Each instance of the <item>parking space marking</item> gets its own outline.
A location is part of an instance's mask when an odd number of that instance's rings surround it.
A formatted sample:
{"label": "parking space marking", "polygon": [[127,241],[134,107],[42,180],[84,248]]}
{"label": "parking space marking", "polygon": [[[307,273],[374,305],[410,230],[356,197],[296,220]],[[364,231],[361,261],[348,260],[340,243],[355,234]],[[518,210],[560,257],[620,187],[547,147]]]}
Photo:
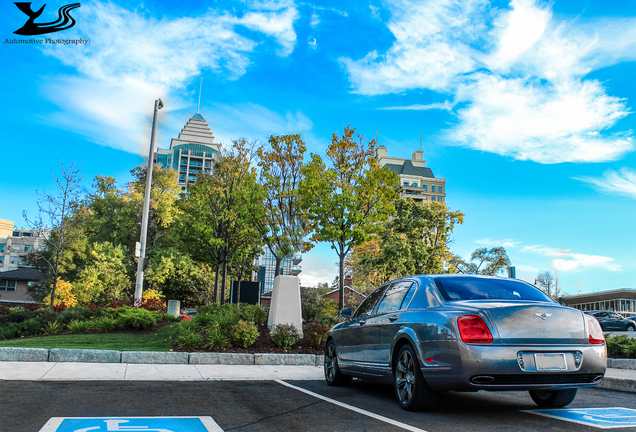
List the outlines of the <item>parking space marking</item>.
{"label": "parking space marking", "polygon": [[341,407],[364,415],[375,419],[401,428],[413,432],[427,432],[427,431],[389,418],[376,414],[354,406],[350,405],[344,403],[324,396],[286,382],[281,380],[275,380],[280,384],[304,393]]}
{"label": "parking space marking", "polygon": [[523,410],[522,412],[530,413],[561,420],[572,422],[602,429],[636,427],[636,410],[628,408],[614,407],[609,408],[593,408],[571,409],[549,409]]}
{"label": "parking space marking", "polygon": [[97,432],[101,431],[112,432],[116,431],[133,432],[137,431],[144,432],[224,432],[211,416],[149,416],[147,417],[52,417],[39,432]]}

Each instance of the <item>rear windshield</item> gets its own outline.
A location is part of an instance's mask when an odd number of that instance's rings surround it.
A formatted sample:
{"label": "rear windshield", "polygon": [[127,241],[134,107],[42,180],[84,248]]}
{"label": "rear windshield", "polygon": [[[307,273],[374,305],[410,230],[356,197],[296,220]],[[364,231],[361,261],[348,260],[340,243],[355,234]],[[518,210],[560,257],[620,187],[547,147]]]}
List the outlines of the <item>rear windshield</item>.
{"label": "rear windshield", "polygon": [[529,301],[552,302],[550,298],[529,284],[512,279],[495,279],[467,277],[457,277],[447,278],[439,277],[434,279],[437,286],[442,296],[448,301],[471,300],[524,300]]}

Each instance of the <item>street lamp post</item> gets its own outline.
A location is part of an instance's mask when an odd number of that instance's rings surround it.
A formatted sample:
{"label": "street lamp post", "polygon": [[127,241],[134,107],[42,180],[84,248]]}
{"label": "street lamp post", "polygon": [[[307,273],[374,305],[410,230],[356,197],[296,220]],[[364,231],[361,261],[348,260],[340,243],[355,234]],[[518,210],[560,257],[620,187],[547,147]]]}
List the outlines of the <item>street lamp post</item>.
{"label": "street lamp post", "polygon": [[136,283],[134,299],[135,306],[141,305],[143,287],[144,269],[146,249],[147,233],[149,210],[151,190],[152,181],[153,163],[155,148],[155,141],[157,117],[158,110],[164,106],[160,98],[155,101],[151,139],[150,150],[147,169],[146,184],[142,220],[140,243],[140,254],[138,260]]}

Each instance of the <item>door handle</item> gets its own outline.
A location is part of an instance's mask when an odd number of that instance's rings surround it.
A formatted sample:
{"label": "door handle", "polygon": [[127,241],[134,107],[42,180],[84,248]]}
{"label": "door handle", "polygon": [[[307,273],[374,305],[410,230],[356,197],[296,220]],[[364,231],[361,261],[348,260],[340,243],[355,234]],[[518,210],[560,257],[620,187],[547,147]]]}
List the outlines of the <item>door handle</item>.
{"label": "door handle", "polygon": [[393,315],[389,317],[389,321],[393,322],[398,320],[399,317],[397,315]]}
{"label": "door handle", "polygon": [[362,325],[366,324],[366,320],[361,320],[360,319],[359,324]]}

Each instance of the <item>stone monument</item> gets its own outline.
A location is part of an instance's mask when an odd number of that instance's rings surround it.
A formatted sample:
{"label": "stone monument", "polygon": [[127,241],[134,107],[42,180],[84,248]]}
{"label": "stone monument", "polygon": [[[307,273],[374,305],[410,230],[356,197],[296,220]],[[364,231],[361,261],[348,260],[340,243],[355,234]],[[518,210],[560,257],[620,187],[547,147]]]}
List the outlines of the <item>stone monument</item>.
{"label": "stone monument", "polygon": [[279,324],[290,324],[294,326],[302,338],[302,316],[300,292],[299,278],[297,276],[279,275],[274,280],[274,286],[270,306],[268,322],[268,327],[272,327]]}

